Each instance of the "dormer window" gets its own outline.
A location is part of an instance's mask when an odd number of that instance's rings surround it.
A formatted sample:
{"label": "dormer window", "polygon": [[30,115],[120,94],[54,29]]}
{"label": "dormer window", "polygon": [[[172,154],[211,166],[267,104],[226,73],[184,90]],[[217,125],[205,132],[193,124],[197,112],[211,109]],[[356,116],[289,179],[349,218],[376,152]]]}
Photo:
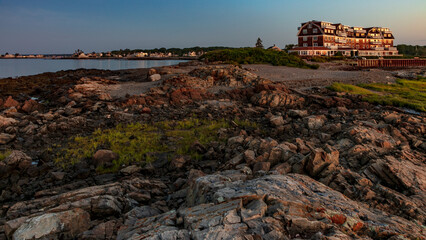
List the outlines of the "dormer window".
{"label": "dormer window", "polygon": [[303,34],[307,34],[307,29],[303,29]]}
{"label": "dormer window", "polygon": [[313,33],[318,33],[318,29],[316,28],[314,28],[313,31]]}

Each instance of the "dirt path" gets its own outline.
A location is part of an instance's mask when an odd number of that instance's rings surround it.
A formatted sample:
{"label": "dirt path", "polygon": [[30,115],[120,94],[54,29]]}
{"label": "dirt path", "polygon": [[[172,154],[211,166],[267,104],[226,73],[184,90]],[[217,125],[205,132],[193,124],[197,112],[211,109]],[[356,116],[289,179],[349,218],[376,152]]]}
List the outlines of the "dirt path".
{"label": "dirt path", "polygon": [[395,81],[395,78],[390,71],[380,70],[379,69],[355,71],[340,70],[326,69],[321,67],[317,70],[305,69],[288,67],[265,65],[244,65],[244,67],[261,77],[269,79],[273,81],[284,82],[291,88],[302,88],[318,86],[326,86],[330,85],[334,82],[340,82],[352,84],[375,82],[379,82],[386,83]]}

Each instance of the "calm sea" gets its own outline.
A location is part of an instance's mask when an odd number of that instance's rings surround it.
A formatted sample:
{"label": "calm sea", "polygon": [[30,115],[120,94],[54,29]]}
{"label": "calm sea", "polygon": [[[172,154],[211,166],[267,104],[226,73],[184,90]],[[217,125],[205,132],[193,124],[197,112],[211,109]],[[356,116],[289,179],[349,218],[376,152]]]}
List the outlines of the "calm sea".
{"label": "calm sea", "polygon": [[32,75],[48,72],[55,72],[63,70],[69,70],[82,68],[91,69],[97,69],[116,70],[140,68],[146,68],[175,65],[181,62],[187,62],[184,60],[129,60],[107,59],[103,60],[99,59],[82,60],[74,59],[0,59],[0,78],[13,77]]}

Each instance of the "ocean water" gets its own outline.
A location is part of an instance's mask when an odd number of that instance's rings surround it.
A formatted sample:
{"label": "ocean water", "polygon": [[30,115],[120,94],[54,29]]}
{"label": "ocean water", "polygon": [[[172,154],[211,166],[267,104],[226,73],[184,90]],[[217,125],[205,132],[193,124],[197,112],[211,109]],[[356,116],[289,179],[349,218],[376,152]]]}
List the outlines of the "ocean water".
{"label": "ocean water", "polygon": [[14,77],[32,75],[48,72],[55,72],[63,70],[68,70],[84,68],[90,69],[120,70],[125,69],[146,68],[175,65],[181,62],[186,62],[186,60],[138,60],[104,59],[86,59],[82,60],[76,59],[0,59],[0,78]]}

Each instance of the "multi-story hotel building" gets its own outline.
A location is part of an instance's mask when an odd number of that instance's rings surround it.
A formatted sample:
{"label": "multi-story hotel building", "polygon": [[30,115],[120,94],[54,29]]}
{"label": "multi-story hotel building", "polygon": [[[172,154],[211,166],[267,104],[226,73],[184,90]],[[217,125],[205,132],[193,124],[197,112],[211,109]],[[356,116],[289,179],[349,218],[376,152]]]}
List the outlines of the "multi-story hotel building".
{"label": "multi-story hotel building", "polygon": [[302,56],[313,56],[317,55],[332,56],[339,52],[346,56],[393,56],[398,55],[398,50],[393,46],[394,40],[394,36],[389,28],[379,27],[371,27],[367,28],[359,27],[351,27],[339,23],[337,24],[321,21],[317,21],[313,20],[302,24],[298,29],[298,46],[290,50],[289,52],[296,52]]}

